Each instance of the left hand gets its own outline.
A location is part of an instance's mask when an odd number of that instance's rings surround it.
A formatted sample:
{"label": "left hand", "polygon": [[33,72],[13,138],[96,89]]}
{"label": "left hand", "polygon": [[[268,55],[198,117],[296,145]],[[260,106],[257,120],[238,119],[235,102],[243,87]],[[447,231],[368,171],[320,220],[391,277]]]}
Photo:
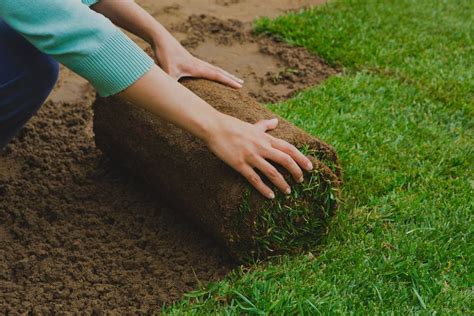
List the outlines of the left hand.
{"label": "left hand", "polygon": [[262,180],[256,171],[256,169],[260,170],[273,184],[286,194],[291,194],[291,189],[287,182],[280,172],[268,161],[272,161],[282,166],[290,172],[296,182],[301,183],[304,179],[301,167],[309,171],[313,169],[311,161],[294,146],[283,140],[271,136],[266,132],[277,127],[278,123],[278,119],[265,120],[252,124],[240,120],[236,118],[219,113],[220,117],[214,120],[214,124],[209,125],[211,132],[203,137],[209,149],[219,158],[237,171],[243,176],[263,195],[270,199],[274,198],[275,194]]}
{"label": "left hand", "polygon": [[177,80],[184,77],[193,77],[207,79],[218,82],[233,88],[238,89],[242,88],[243,80],[235,76],[220,68],[210,64],[192,55],[172,36],[160,36],[157,40],[153,41],[152,46],[158,65],[168,74],[173,78]]}

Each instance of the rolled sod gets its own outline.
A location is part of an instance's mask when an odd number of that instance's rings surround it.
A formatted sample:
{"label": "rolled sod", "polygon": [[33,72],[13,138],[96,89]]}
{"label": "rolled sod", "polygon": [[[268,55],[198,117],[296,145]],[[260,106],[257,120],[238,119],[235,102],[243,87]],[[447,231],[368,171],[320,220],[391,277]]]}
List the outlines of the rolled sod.
{"label": "rolled sod", "polygon": [[188,132],[138,107],[114,97],[96,99],[94,106],[94,132],[97,146],[111,158],[147,183],[168,205],[183,213],[226,248],[232,257],[241,262],[246,262],[279,254],[302,252],[317,245],[325,231],[327,220],[335,212],[341,182],[338,158],[332,147],[288,122],[251,98],[217,83],[199,79],[192,79],[182,82],[185,86],[221,112],[251,123],[264,119],[279,117],[279,126],[268,133],[293,144],[309,156],[313,163],[314,171],[305,174],[305,181],[301,184],[295,183],[286,171],[277,166],[292,187],[292,193],[286,196],[273,187],[278,196],[272,201],[262,196],[247,183],[246,179],[211,153],[203,142]]}

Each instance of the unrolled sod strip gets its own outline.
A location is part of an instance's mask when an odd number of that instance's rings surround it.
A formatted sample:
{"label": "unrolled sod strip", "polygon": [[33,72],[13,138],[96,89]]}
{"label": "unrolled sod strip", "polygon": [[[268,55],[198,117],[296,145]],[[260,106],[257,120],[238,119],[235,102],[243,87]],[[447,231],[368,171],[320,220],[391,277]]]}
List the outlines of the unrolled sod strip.
{"label": "unrolled sod strip", "polygon": [[279,126],[269,134],[290,142],[310,156],[315,170],[305,174],[304,184],[296,184],[285,170],[278,167],[292,187],[292,194],[288,196],[278,193],[276,199],[268,200],[251,187],[243,177],[211,153],[203,142],[186,131],[140,108],[114,97],[97,99],[94,104],[94,129],[97,146],[111,158],[147,183],[167,204],[182,212],[225,247],[236,260],[244,262],[284,253],[297,253],[316,246],[325,230],[325,222],[335,211],[340,184],[340,167],[336,153],[330,146],[293,125],[250,98],[237,91],[209,81],[196,79],[182,82],[185,86],[220,111],[251,123],[275,117],[279,117]]}

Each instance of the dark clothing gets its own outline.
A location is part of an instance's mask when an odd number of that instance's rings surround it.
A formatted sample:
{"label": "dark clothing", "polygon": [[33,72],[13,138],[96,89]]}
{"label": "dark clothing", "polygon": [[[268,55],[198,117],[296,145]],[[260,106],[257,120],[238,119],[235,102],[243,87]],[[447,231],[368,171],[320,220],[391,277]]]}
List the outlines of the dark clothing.
{"label": "dark clothing", "polygon": [[42,53],[7,25],[4,21],[0,19],[0,149],[2,149],[19,131],[26,123],[38,110],[49,95],[57,80],[59,68],[58,63],[52,58]]}

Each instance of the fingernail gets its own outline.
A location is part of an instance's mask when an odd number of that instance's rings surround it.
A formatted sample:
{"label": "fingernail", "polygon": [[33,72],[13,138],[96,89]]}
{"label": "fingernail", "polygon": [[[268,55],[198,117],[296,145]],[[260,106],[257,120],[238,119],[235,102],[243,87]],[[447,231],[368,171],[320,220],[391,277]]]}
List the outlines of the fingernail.
{"label": "fingernail", "polygon": [[275,194],[272,192],[268,194],[268,198],[270,199],[274,199],[275,198]]}
{"label": "fingernail", "polygon": [[304,176],[302,176],[296,181],[299,183],[303,182],[304,180]]}
{"label": "fingernail", "polygon": [[291,188],[289,187],[285,190],[285,194],[290,194],[291,192]]}
{"label": "fingernail", "polygon": [[308,170],[312,170],[313,168],[313,166],[311,162],[308,162],[306,166],[307,171]]}

